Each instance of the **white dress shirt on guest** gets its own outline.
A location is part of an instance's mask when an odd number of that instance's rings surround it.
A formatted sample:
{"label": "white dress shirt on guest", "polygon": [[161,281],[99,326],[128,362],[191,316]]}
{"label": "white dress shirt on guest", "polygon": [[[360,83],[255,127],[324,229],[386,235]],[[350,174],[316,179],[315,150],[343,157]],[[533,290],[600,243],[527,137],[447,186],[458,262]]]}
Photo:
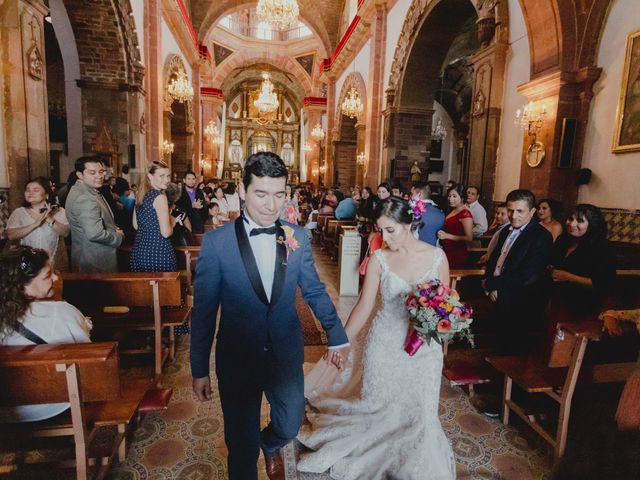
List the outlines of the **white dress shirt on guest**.
{"label": "white dress shirt on guest", "polygon": [[[77,308],[64,301],[34,301],[29,307],[21,322],[27,328],[50,344],[77,343],[91,342],[90,337],[91,324]],[[69,403],[56,403],[50,404],[25,405],[5,408],[0,407],[0,423],[29,422],[38,421],[56,416],[69,408]],[[34,345],[31,341],[17,332],[13,332],[0,338],[0,345],[7,346]]]}
{"label": "white dress shirt on guest", "polygon": [[486,211],[482,205],[477,201],[467,205],[472,214],[474,224],[472,230],[473,237],[478,237],[488,230],[488,224]]}

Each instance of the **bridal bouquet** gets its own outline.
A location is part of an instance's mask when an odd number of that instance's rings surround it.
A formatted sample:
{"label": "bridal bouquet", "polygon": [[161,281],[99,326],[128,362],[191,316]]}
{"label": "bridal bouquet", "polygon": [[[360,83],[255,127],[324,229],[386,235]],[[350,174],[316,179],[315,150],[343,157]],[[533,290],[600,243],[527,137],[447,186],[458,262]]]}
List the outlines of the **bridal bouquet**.
{"label": "bridal bouquet", "polygon": [[464,338],[473,346],[473,336],[469,328],[472,321],[472,308],[461,303],[458,293],[454,290],[443,284],[437,279],[428,283],[418,284],[415,290],[407,295],[405,302],[412,328],[406,337],[404,350],[411,356],[415,355],[424,342],[428,343],[433,339],[440,343],[451,340],[456,336]]}

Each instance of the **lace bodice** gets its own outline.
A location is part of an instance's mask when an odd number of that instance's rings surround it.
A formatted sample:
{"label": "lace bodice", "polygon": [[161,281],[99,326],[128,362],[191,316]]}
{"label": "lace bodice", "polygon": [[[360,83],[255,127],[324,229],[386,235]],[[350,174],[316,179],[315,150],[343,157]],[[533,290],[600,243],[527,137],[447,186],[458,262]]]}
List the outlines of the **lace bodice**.
{"label": "lace bodice", "polygon": [[[352,340],[352,351],[346,369],[339,373],[321,360],[305,379],[305,392],[311,409],[307,414],[311,427],[304,427],[298,438],[306,446],[317,451],[304,455],[298,467],[301,471],[321,473],[329,469],[332,478],[344,480],[398,478],[405,480],[442,480],[455,478],[455,465],[451,448],[439,422],[438,405],[442,364],[442,349],[436,342],[424,346],[411,358],[403,349],[409,326],[408,316],[404,306],[404,296],[412,290],[414,285],[390,270],[383,251],[379,250],[374,253],[381,266],[381,307],[367,328],[363,328],[358,337]],[[435,279],[444,255],[438,248],[432,263],[415,283]]]}

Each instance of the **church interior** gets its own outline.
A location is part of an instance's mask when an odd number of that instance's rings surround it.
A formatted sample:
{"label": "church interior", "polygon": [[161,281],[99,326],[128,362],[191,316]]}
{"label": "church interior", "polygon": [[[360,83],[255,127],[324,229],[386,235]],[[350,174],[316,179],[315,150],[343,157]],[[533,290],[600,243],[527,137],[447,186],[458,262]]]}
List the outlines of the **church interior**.
{"label": "church interior", "polygon": [[[640,368],[638,363],[640,318],[623,326],[621,335],[609,335],[598,317],[606,309],[631,312],[640,306],[640,19],[635,0],[0,0],[0,242],[10,248],[10,215],[25,204],[25,187],[37,177],[47,178],[57,193],[75,176],[75,161],[84,155],[96,155],[108,176],[127,179],[127,188],[142,184],[153,161],[169,166],[171,181],[181,185],[192,172],[203,187],[240,186],[246,158],[260,152],[276,152],[288,169],[287,183],[310,194],[340,190],[339,200],[386,184],[407,197],[418,184],[428,187],[433,201],[447,214],[449,182],[474,188],[490,222],[513,190],[525,189],[557,206],[560,229],[576,205],[595,205],[606,223],[606,238],[616,262],[601,308],[585,323],[573,318],[554,335],[552,352],[537,352],[543,359],[506,362],[493,356],[501,336],[493,322],[495,305],[484,292],[482,257],[487,251],[491,235],[472,236],[465,265],[450,268],[451,284],[474,310],[475,348],[461,341],[446,345],[438,416],[455,455],[457,479],[631,479],[640,476]],[[204,235],[194,232],[192,245],[175,247],[178,272],[134,273],[127,268],[134,242],[126,230],[118,250],[119,273],[60,272],[54,298],[68,302],[93,319],[92,347],[47,345],[48,350],[19,351],[0,342],[0,408],[29,403],[71,402],[68,416],[20,425],[0,424],[0,478],[228,479],[224,426],[217,389],[210,402],[198,402],[192,393],[188,328],[193,296],[193,277]],[[316,268],[343,322],[348,318],[362,284],[357,270],[369,247],[358,220],[314,211],[310,201],[296,220],[301,226],[315,222],[310,236]],[[295,301],[304,338],[305,372],[324,355],[328,339],[300,294]],[[282,449],[287,479],[319,480],[332,478],[329,473],[296,473],[297,444]],[[623,429],[618,416],[621,410],[630,409],[636,423]],[[103,306],[126,306],[123,315],[104,313]],[[486,415],[483,403],[497,401],[497,415]],[[269,406],[265,399],[261,421],[269,422]],[[345,246],[357,234],[356,253]],[[259,479],[266,479],[261,455]],[[74,240],[66,239],[67,256]]]}

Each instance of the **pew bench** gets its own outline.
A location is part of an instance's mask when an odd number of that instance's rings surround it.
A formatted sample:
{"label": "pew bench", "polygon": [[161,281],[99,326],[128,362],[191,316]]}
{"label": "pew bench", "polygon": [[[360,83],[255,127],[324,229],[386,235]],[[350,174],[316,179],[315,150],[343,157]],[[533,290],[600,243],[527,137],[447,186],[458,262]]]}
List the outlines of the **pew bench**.
{"label": "pew bench", "polygon": [[[0,405],[7,407],[22,405],[67,402],[71,404],[69,410],[52,418],[36,422],[0,425],[0,438],[14,442],[20,438],[73,436],[75,448],[75,460],[71,462],[60,462],[62,467],[75,467],[77,479],[103,478],[116,458],[122,462],[125,457],[127,431],[134,421],[138,409],[145,395],[152,386],[150,379],[120,377],[118,350],[116,342],[88,343],[0,347],[0,377],[3,387],[0,391]],[[106,447],[102,444],[99,449],[95,442],[100,427],[116,427],[117,434]]]}
{"label": "pew bench", "polygon": [[[182,302],[182,291],[179,272],[149,273],[135,272],[125,273],[63,273],[61,276],[63,284],[63,298],[80,309],[85,314],[91,317],[94,325],[94,333],[142,331],[152,331],[154,335],[154,372],[158,380],[162,370],[162,366],[166,359],[173,360],[175,356],[175,327],[179,326],[189,319],[191,314],[191,307]],[[127,306],[130,310],[126,313],[103,313],[104,306]],[[145,354],[151,351],[147,348],[121,349],[121,354]],[[166,327],[168,331],[167,346],[163,349],[162,334]]]}

